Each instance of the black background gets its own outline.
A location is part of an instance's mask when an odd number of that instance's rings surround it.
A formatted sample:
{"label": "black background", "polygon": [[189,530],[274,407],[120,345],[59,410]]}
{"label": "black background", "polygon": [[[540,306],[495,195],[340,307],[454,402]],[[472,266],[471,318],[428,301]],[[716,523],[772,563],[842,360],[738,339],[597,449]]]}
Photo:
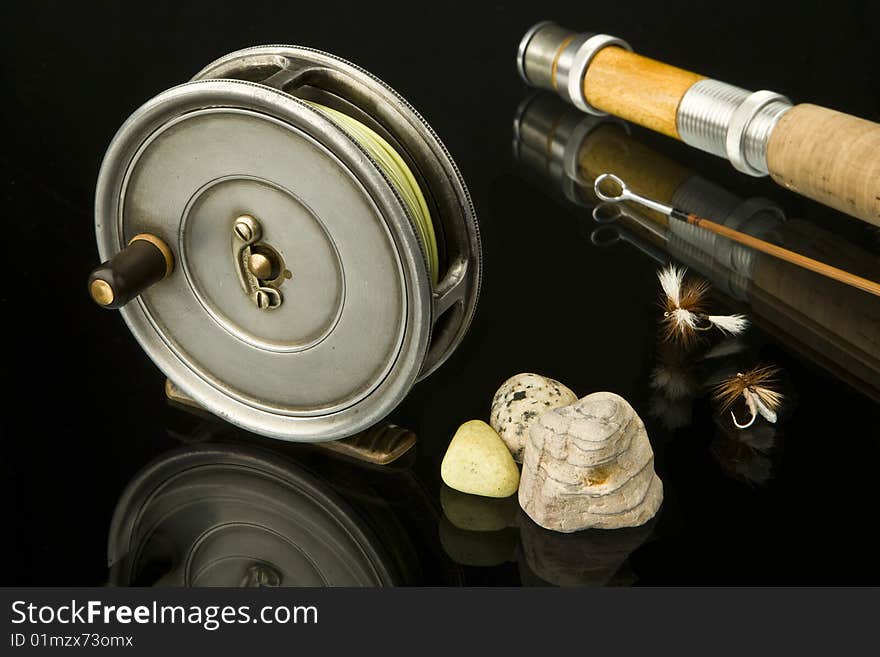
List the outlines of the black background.
{"label": "black background", "polygon": [[[176,444],[167,431],[179,412],[165,407],[161,376],[115,314],[94,308],[85,291],[85,278],[97,261],[93,227],[93,190],[102,154],[119,125],[138,105],[229,51],[258,43],[296,43],[326,50],[361,65],[395,87],[430,121],[459,164],[475,202],[484,235],[487,274],[477,318],[468,339],[444,368],[415,389],[393,418],[420,435],[419,474],[435,492],[439,489],[439,460],[457,425],[470,418],[486,418],[492,394],[501,381],[519,371],[535,371],[560,379],[580,394],[607,389],[627,396],[647,422],[667,496],[652,539],[630,558],[640,584],[878,584],[877,525],[878,405],[757,331],[750,337],[756,356],[783,365],[797,393],[797,405],[784,427],[784,448],[774,478],[764,487],[750,487],[725,477],[708,453],[713,427],[708,403],[698,405],[695,425],[670,436],[646,416],[647,383],[655,356],[656,288],[651,261],[628,249],[595,250],[582,238],[578,210],[553,197],[517,167],[510,154],[512,115],[528,91],[516,76],[513,53],[523,32],[538,19],[551,18],[573,29],[602,31],[626,38],[638,52],[751,89],[764,88],[875,120],[880,119],[879,9],[870,2],[708,3],[349,3],[323,2],[3,3],[2,15],[3,134],[0,148],[5,274],[0,293],[3,332],[2,463],[6,564],[2,585],[98,585],[106,580],[106,538],[111,515],[123,487],[144,464]],[[774,186],[771,181],[737,175],[725,162],[639,129],[638,139],[745,197],[764,195],[777,201],[791,217],[807,217],[876,250],[876,234],[861,224]],[[466,568],[466,581],[477,584],[518,583],[517,568],[511,564],[491,569]],[[532,312],[536,303],[558,304],[564,321],[551,325]]]}

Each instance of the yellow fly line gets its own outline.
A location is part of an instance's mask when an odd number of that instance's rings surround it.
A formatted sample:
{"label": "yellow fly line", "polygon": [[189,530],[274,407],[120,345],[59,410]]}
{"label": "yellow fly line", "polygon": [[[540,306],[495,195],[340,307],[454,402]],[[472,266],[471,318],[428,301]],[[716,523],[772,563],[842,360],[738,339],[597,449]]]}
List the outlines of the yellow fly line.
{"label": "yellow fly line", "polygon": [[421,189],[411,170],[396,150],[376,132],[357,120],[335,109],[309,101],[305,101],[327,115],[354,138],[378,164],[399,193],[416,225],[418,235],[427,255],[428,271],[433,285],[437,284],[439,275],[438,248],[431,215]]}

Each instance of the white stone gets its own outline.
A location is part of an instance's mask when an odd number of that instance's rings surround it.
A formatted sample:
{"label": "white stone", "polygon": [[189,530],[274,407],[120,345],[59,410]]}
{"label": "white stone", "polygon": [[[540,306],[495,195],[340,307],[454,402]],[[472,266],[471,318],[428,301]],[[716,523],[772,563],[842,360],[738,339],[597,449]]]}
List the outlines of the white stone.
{"label": "white stone", "polygon": [[624,398],[610,392],[599,392],[587,396],[573,404],[544,413],[532,424],[525,450],[519,493],[520,506],[538,525],[555,531],[572,532],[588,528],[612,529],[639,526],[655,515],[662,501],[664,487],[654,471],[653,452],[642,421]]}
{"label": "white stone", "polygon": [[500,386],[493,399],[490,415],[490,423],[508,447],[515,461],[522,463],[523,452],[530,428],[539,415],[549,410],[568,405],[578,400],[577,396],[568,388],[556,380],[532,373],[521,373],[510,378]]}

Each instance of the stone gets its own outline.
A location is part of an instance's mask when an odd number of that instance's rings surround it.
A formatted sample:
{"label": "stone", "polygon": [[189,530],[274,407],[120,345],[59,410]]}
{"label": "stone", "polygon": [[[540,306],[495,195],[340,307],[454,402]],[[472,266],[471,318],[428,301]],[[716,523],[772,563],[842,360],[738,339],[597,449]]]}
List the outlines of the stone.
{"label": "stone", "polygon": [[653,452],[643,422],[625,399],[611,392],[596,392],[570,405],[543,413],[531,427],[525,450],[519,496],[520,506],[539,526],[556,531],[573,532],[588,528],[613,529],[642,525],[655,515],[663,499],[662,483],[655,473]]}
{"label": "stone", "polygon": [[494,430],[487,424],[479,420],[472,420],[461,425],[454,435],[441,464],[441,476],[446,485],[460,492],[497,498],[508,497],[516,492],[519,482],[519,471],[505,444]]}
{"label": "stone", "polygon": [[440,493],[440,500],[443,513],[452,524],[461,529],[472,531],[496,531],[511,526],[515,524],[519,508],[515,494],[505,498],[492,498],[462,493],[443,484]]}
{"label": "stone", "polygon": [[506,380],[495,393],[490,412],[490,423],[508,447],[515,461],[522,463],[524,449],[530,426],[543,412],[574,403],[578,397],[568,388],[556,380],[532,373],[520,373]]}

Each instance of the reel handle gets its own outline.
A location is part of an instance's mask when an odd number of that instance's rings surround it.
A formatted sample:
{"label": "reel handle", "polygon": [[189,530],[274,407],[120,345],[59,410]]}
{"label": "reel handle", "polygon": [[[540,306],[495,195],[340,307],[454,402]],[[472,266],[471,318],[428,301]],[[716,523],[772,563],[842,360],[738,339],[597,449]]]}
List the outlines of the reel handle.
{"label": "reel handle", "polygon": [[101,264],[91,272],[88,281],[89,294],[98,306],[109,309],[118,309],[152,285],[167,277],[173,269],[174,261],[172,253],[166,243],[154,235],[145,233],[134,236],[127,246],[109,260]]}

